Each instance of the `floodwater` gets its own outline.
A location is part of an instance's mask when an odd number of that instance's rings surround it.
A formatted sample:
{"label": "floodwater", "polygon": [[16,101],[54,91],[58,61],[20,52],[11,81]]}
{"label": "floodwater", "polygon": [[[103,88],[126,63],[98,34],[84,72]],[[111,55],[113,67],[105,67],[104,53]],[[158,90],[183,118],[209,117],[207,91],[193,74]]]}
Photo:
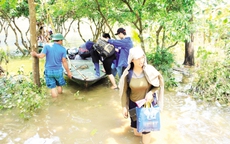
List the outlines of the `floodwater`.
{"label": "floodwater", "polygon": [[[79,86],[73,82],[68,80],[68,84],[64,88],[64,93],[57,98],[48,97],[48,104],[33,117],[27,121],[22,120],[13,110],[4,111],[0,111],[0,143],[5,144],[141,144],[141,138],[134,136],[129,126],[129,119],[123,119],[121,112],[120,100],[117,90],[111,90],[107,79],[98,82],[87,89]],[[229,122],[230,118],[230,112],[229,108],[223,108],[213,105],[204,104],[193,100],[183,92],[189,85],[191,78],[189,77],[185,77],[179,73],[175,73],[180,80],[188,83],[184,83],[175,91],[165,91],[164,110],[161,114],[161,130],[156,132],[151,132],[152,144],[230,144],[230,126]],[[13,62],[18,64],[23,63],[26,68],[31,67],[32,62],[27,60],[18,60]],[[7,69],[11,69],[10,63]],[[74,95],[79,92],[78,96]]]}

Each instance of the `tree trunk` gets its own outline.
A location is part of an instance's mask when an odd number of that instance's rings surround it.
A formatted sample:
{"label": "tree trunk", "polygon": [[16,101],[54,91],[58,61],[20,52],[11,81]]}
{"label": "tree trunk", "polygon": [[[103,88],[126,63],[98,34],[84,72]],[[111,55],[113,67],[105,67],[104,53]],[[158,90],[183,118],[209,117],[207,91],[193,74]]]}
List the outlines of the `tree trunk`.
{"label": "tree trunk", "polygon": [[[34,0],[28,0],[29,5],[29,9],[30,23],[30,46],[32,51],[34,51],[38,52],[37,46],[36,35],[36,12],[35,7]],[[40,87],[41,85],[40,81],[39,64],[39,59],[34,57],[33,58],[33,79],[34,83]]]}
{"label": "tree trunk", "polygon": [[141,45],[141,47],[145,52],[145,45],[142,32],[139,32],[139,36]]}
{"label": "tree trunk", "polygon": [[194,37],[192,33],[190,36],[190,41],[186,40],[185,43],[185,59],[183,65],[192,66],[194,66],[194,48],[193,43]]}

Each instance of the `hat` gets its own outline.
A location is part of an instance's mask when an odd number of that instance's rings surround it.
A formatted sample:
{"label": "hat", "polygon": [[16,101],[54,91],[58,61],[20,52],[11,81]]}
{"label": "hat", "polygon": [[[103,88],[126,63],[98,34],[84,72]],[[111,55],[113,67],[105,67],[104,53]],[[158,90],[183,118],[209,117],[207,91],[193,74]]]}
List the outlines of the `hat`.
{"label": "hat", "polygon": [[142,48],[138,47],[133,47],[135,48],[131,48],[129,52],[129,54],[130,60],[134,59],[138,59],[144,56],[145,56],[145,54]]}
{"label": "hat", "polygon": [[114,35],[117,35],[121,33],[124,33],[122,34],[126,35],[126,30],[124,28],[120,28],[116,31],[118,32]]}
{"label": "hat", "polygon": [[58,33],[57,33],[52,36],[52,40],[64,40],[65,39],[62,34]]}

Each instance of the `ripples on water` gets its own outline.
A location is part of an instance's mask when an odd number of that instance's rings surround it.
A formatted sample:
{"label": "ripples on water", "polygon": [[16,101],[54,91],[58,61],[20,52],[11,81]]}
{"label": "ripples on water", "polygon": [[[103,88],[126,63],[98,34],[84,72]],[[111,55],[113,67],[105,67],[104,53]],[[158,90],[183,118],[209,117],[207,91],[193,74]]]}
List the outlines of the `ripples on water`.
{"label": "ripples on water", "polygon": [[176,120],[177,125],[176,126],[182,137],[186,140],[188,144],[201,144],[205,143],[210,144],[226,144],[230,143],[230,126],[229,122],[230,118],[229,113],[229,108],[223,109],[225,108],[222,109],[217,106],[206,104],[197,104],[197,102],[193,100],[188,96],[184,97],[179,96],[179,98],[176,93],[173,97],[171,92],[166,95],[169,95],[166,99],[165,105],[165,109],[169,111],[169,116]]}

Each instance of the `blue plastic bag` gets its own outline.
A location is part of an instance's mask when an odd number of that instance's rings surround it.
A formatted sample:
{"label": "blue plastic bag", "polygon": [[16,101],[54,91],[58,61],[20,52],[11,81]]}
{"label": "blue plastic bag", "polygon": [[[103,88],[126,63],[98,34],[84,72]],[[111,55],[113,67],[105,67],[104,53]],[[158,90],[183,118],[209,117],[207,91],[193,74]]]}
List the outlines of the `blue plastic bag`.
{"label": "blue plastic bag", "polygon": [[158,106],[152,106],[149,108],[142,107],[140,108],[136,107],[137,123],[137,130],[138,132],[142,132],[159,131],[160,129],[160,110]]}

